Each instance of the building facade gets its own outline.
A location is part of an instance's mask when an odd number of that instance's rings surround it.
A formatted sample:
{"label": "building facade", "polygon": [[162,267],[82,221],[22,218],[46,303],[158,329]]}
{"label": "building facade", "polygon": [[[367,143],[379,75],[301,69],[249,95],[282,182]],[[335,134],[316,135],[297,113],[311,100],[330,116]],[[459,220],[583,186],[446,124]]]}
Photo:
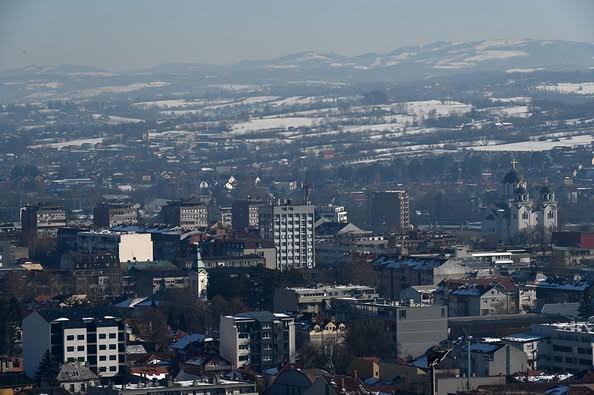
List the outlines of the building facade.
{"label": "building facade", "polygon": [[388,302],[382,299],[377,299],[373,301],[358,300],[350,298],[332,299],[330,311],[337,321],[346,323],[347,327],[353,325],[376,326],[384,335],[383,341],[387,350],[391,350],[392,356],[404,358],[411,356],[416,357],[424,353],[428,349],[448,338],[448,318],[447,307],[436,305],[406,305],[395,302]]}
{"label": "building facade", "polygon": [[260,234],[263,239],[274,241],[276,249],[276,268],[280,270],[311,268],[315,267],[314,226],[314,206],[310,205],[284,205],[280,206],[265,206],[260,208]]}
{"label": "building facade", "polygon": [[348,223],[348,215],[346,210],[344,206],[327,205],[325,206],[317,206],[315,212],[316,210],[316,218],[323,218],[327,219],[332,222],[341,223]]}
{"label": "building facade", "polygon": [[153,261],[153,247],[151,234],[129,233],[122,233],[106,231],[91,232],[80,232],[77,234],[78,246],[78,251],[84,254],[92,255],[93,254],[109,254],[117,256],[118,262],[139,261]]}
{"label": "building facade", "polygon": [[239,230],[251,228],[259,228],[259,210],[262,202],[258,201],[244,200],[238,200],[233,203],[231,208],[232,214],[232,226],[234,230]]}
{"label": "building facade", "polygon": [[370,191],[368,197],[368,218],[369,224],[373,227],[379,228],[386,231],[399,232],[406,232],[410,229],[409,197],[407,191]]}
{"label": "building facade", "polygon": [[126,363],[126,337],[124,320],[102,310],[72,308],[68,309],[34,311],[23,320],[23,350],[25,373],[28,377],[34,377],[45,352],[48,350],[60,363],[75,362],[84,364],[100,377],[112,377],[118,375]]}
{"label": "building facade", "polygon": [[222,356],[231,362],[234,368],[248,365],[252,369],[259,371],[295,362],[295,334],[294,319],[288,315],[280,313],[263,312],[251,312],[243,313],[232,316],[222,316],[220,322],[220,352]]}
{"label": "building facade", "polygon": [[105,202],[97,205],[94,209],[93,213],[94,215],[93,219],[95,228],[104,228],[108,229],[114,226],[127,224],[134,225],[139,223],[139,205],[135,203],[117,202]]}
{"label": "building facade", "polygon": [[324,312],[326,303],[333,298],[340,298],[349,297],[361,299],[373,299],[379,296],[373,287],[356,285],[347,285],[345,286],[321,286],[314,288],[305,288],[301,287],[293,288],[279,288],[275,289],[274,300],[274,307],[275,311],[279,311],[295,313],[313,313],[318,314]]}
{"label": "building facade", "polygon": [[174,226],[191,229],[206,227],[209,225],[208,206],[199,201],[189,200],[177,200],[175,201],[169,201],[166,205],[162,207],[162,219],[164,223]]}
{"label": "building facade", "polygon": [[62,206],[45,204],[40,204],[23,207],[21,210],[21,221],[23,236],[27,243],[31,242],[38,238],[56,238],[58,229],[67,226],[68,222],[66,209]]}

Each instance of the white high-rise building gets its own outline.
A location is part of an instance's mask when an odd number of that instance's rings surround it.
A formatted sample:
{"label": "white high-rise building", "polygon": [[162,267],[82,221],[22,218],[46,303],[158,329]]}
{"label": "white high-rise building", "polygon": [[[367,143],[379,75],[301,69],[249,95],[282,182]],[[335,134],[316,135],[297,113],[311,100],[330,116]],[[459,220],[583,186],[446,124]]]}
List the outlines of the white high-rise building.
{"label": "white high-rise building", "polygon": [[33,379],[46,350],[61,363],[73,362],[84,364],[101,377],[111,377],[119,374],[126,361],[126,344],[125,321],[121,318],[107,314],[101,309],[71,308],[67,309],[45,310],[35,311],[26,317],[23,322],[23,353],[25,374]]}
{"label": "white high-rise building", "polygon": [[314,228],[314,205],[292,205],[288,204],[277,206],[265,206],[260,208],[259,217],[260,232],[263,239],[274,241],[276,249],[276,257],[277,269],[284,270],[310,268],[315,267]]}

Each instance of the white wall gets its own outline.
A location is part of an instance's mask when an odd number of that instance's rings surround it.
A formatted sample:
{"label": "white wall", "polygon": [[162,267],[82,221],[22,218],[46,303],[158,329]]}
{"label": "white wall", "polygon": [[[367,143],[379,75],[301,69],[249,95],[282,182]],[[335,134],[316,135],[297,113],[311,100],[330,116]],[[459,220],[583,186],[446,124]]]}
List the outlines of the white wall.
{"label": "white wall", "polygon": [[139,261],[153,261],[153,245],[150,234],[122,234],[120,239],[119,248],[119,259],[121,263],[134,260]]}
{"label": "white wall", "polygon": [[[238,334],[233,317],[227,316],[221,316],[220,321],[219,333],[220,339],[220,352],[223,357],[230,361],[234,369],[239,366],[238,343]],[[249,345],[249,339],[245,339],[247,342]]]}

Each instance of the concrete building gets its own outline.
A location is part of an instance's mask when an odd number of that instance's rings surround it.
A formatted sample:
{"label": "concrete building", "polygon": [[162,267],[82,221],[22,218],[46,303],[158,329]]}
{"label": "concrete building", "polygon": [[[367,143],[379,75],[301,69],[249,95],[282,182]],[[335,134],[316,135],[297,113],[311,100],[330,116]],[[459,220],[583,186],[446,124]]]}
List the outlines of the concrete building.
{"label": "concrete building", "polygon": [[[481,377],[508,376],[513,374],[526,371],[528,366],[526,354],[517,348],[505,343],[501,341],[473,341],[469,344],[464,342],[454,347],[446,359],[440,365],[441,369],[448,368],[452,368],[459,369],[463,374]],[[470,373],[468,370],[468,347],[470,347]]]}
{"label": "concrete building", "polygon": [[55,238],[59,229],[67,226],[68,222],[67,213],[63,206],[46,204],[41,204],[26,206],[21,209],[21,223],[24,240],[29,243],[39,238]]}
{"label": "concrete building", "polygon": [[119,225],[127,225],[125,224],[133,225],[138,224],[139,218],[139,206],[137,203],[129,202],[105,202],[97,205],[94,209],[93,213],[94,217],[93,216],[94,227],[99,228],[107,229]]}
{"label": "concrete building", "polygon": [[276,259],[277,269],[283,270],[310,268],[315,267],[314,226],[314,206],[310,205],[287,205],[278,206],[265,206],[260,208],[260,234],[263,239],[274,241],[276,249]]}
{"label": "concrete building", "polygon": [[151,234],[121,233],[106,231],[91,231],[89,232],[79,232],[77,236],[79,252],[90,255],[95,254],[101,255],[106,254],[116,255],[119,262],[136,261],[153,261],[153,247]]}
{"label": "concrete building", "polygon": [[407,191],[370,191],[368,197],[368,220],[370,225],[375,228],[379,228],[386,231],[399,232],[407,232],[410,227],[409,200]]}
{"label": "concrete building", "polygon": [[262,311],[242,313],[232,316],[222,316],[220,322],[220,354],[232,363],[234,368],[241,367],[247,365],[258,372],[274,367],[282,366],[290,362],[295,362],[295,336],[294,319],[286,314]]}
{"label": "concrete building", "polygon": [[502,339],[504,342],[513,346],[524,352],[527,356],[527,360],[528,368],[534,370],[539,369],[540,365],[538,362],[538,349],[541,342],[546,342],[547,338],[546,336],[541,336],[530,333],[520,333],[503,337]]}
{"label": "concrete building", "polygon": [[219,379],[216,376],[211,379],[206,381],[178,381],[166,386],[158,385],[152,386],[144,383],[120,385],[94,386],[88,388],[87,394],[90,395],[202,395],[225,394],[259,395],[255,383],[251,383]]}
{"label": "concrete building", "polygon": [[546,370],[552,372],[567,372],[575,374],[590,370],[594,364],[593,356],[594,332],[594,323],[586,322],[567,322],[561,323],[540,324],[533,325],[531,329],[531,334],[545,338],[539,342],[537,350],[537,357],[539,369]]}
{"label": "concrete building", "polygon": [[219,219],[222,224],[226,226],[232,227],[232,223],[233,219],[232,214],[232,206],[219,206],[220,217]]}
{"label": "concrete building", "polygon": [[163,222],[169,225],[192,229],[206,227],[209,225],[208,206],[197,200],[177,200],[175,201],[169,201],[162,209],[161,213]]}
{"label": "concrete building", "polygon": [[126,363],[126,343],[125,324],[123,319],[113,316],[110,312],[100,309],[91,309],[72,308],[68,309],[34,311],[23,320],[23,350],[25,373],[30,378],[34,377],[44,353],[48,350],[60,363],[75,362],[84,364],[101,377],[112,377],[118,375],[122,368]]}
{"label": "concrete building", "polygon": [[557,205],[554,192],[547,184],[540,189],[538,199],[531,199],[528,190],[528,184],[521,173],[516,168],[517,163],[514,158],[511,171],[506,174],[501,183],[500,196],[500,201],[489,207],[482,225],[482,230],[485,235],[491,237],[495,241],[504,243],[545,241],[551,241],[552,234],[557,228]]}
{"label": "concrete building", "polygon": [[74,284],[74,292],[77,294],[87,295],[91,302],[99,303],[112,300],[122,295],[122,272],[119,261],[115,255],[85,254],[74,252],[69,252],[62,255],[60,265],[62,270],[71,272]]}
{"label": "concrete building", "polygon": [[274,296],[274,310],[279,311],[297,313],[313,313],[318,314],[325,311],[327,302],[334,298],[346,298],[368,299],[372,300],[378,297],[378,295],[373,287],[357,285],[346,285],[344,286],[320,286],[316,288],[305,288],[301,287],[293,288],[276,288]]}
{"label": "concrete building", "polygon": [[404,358],[410,355],[414,357],[421,355],[428,349],[448,338],[448,320],[447,307],[434,305],[405,305],[395,302],[388,302],[382,299],[371,301],[359,300],[350,298],[332,299],[330,311],[337,321],[344,322],[349,326],[356,322],[366,325],[376,325],[384,334],[384,340],[386,348],[392,351],[392,356]]}
{"label": "concrete building", "polygon": [[259,209],[264,203],[260,201],[244,200],[237,200],[232,205],[232,226],[234,230],[239,230],[251,228],[259,228]]}
{"label": "concrete building", "polygon": [[332,222],[339,223],[348,223],[348,215],[346,210],[344,206],[337,206],[330,204],[331,205],[320,206],[316,206],[315,212],[316,214],[316,218],[323,218],[327,219]]}
{"label": "concrete building", "polygon": [[12,266],[15,264],[16,257],[15,256],[15,248],[10,241],[0,240],[0,268],[4,268]]}
{"label": "concrete building", "polygon": [[453,260],[434,258],[402,258],[387,256],[381,256],[371,262],[376,276],[376,281],[379,293],[384,297],[393,300],[400,300],[402,291],[410,286],[419,285],[435,285],[446,279],[467,277],[467,275],[472,269],[457,263]]}
{"label": "concrete building", "polygon": [[455,289],[448,293],[447,298],[447,302],[450,316],[453,317],[465,316],[515,314],[519,313],[519,305],[518,288],[509,279],[503,278],[476,278],[472,279],[451,280],[449,283],[455,283]]}

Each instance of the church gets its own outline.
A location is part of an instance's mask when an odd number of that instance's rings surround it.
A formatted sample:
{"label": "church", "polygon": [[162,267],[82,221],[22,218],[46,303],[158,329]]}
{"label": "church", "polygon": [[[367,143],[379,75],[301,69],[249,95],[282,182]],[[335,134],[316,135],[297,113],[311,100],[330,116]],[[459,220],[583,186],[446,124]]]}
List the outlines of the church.
{"label": "church", "polygon": [[528,191],[528,185],[522,174],[517,170],[517,163],[514,158],[512,162],[512,169],[503,178],[499,192],[499,198],[497,202],[489,207],[482,225],[482,230],[484,235],[495,240],[499,243],[506,244],[546,242],[550,241],[552,232],[557,230],[557,204],[554,193],[547,182],[540,190],[537,197],[532,199]]}

